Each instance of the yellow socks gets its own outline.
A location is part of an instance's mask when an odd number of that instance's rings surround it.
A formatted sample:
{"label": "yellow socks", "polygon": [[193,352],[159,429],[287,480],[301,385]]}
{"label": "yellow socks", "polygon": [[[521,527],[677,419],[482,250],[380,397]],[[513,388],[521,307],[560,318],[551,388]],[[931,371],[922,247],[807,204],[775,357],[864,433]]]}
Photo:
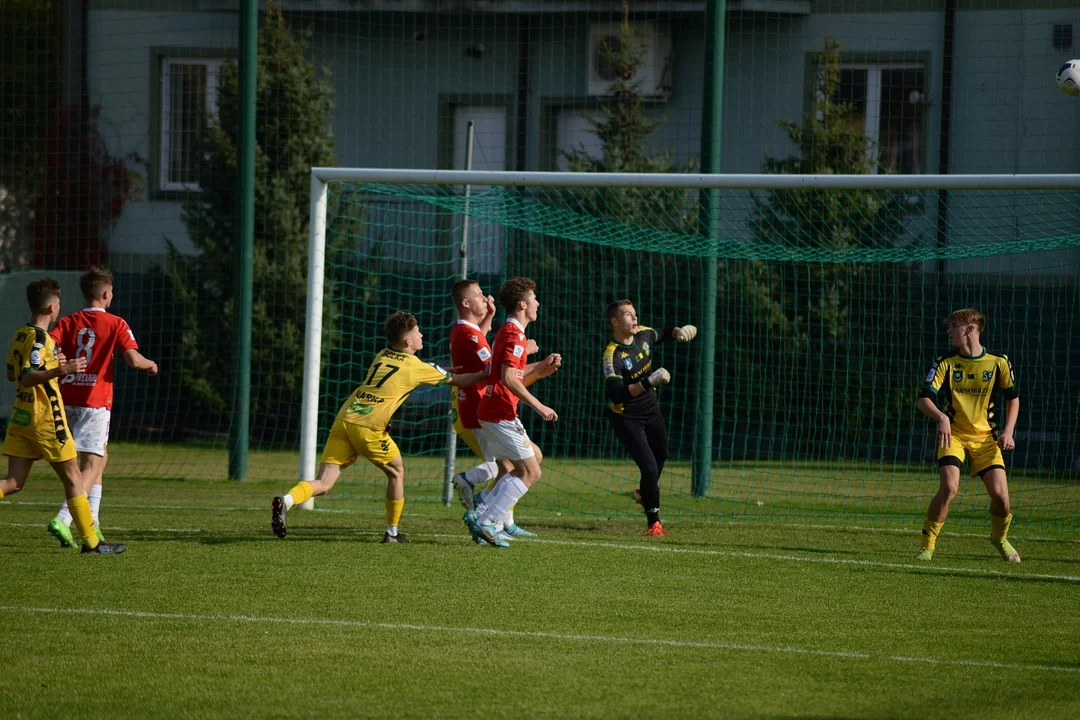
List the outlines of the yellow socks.
{"label": "yellow socks", "polygon": [[399,523],[403,511],[404,499],[388,499],[386,501],[386,523],[388,527],[396,527]]}
{"label": "yellow socks", "polygon": [[943,527],[944,522],[934,522],[928,517],[924,519],[922,534],[922,548],[925,550],[934,550],[936,547],[936,541]]}
{"label": "yellow socks", "polygon": [[2,489],[0,489],[0,499],[2,499],[6,496],[5,495]]}
{"label": "yellow socks", "polygon": [[991,514],[991,527],[992,525],[991,538],[996,542],[1001,542],[1005,540],[1013,518],[1011,513],[1006,517],[1002,518]]}
{"label": "yellow socks", "polygon": [[289,503],[286,499],[287,509],[291,509],[292,504],[302,504],[313,497],[313,489],[311,483],[307,481],[302,481],[292,488],[288,494],[293,503]]}
{"label": "yellow socks", "polygon": [[72,498],[68,498],[68,507],[72,516],[78,532],[82,539],[83,544],[93,549],[99,544],[88,499],[85,493]]}

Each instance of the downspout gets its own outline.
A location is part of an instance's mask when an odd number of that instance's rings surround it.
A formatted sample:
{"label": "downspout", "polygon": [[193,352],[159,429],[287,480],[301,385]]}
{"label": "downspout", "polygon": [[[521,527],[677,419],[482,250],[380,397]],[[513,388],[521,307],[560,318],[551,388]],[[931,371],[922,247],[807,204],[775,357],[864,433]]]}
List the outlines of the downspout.
{"label": "downspout", "polygon": [[[950,131],[955,39],[956,0],[945,0],[942,54],[941,95],[941,117],[939,135],[939,160],[938,173],[944,175],[950,173]],[[948,241],[948,190],[938,190],[936,238],[936,247],[938,255],[936,270],[939,276],[943,276],[947,269],[946,260],[940,256]]]}

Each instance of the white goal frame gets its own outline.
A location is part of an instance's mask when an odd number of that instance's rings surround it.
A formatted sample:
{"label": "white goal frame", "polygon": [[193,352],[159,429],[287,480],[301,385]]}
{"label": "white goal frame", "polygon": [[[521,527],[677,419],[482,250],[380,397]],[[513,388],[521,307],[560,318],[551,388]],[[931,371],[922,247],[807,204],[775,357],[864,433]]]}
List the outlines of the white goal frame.
{"label": "white goal frame", "polygon": [[533,172],[312,167],[310,178],[310,212],[304,370],[303,379],[299,473],[299,480],[311,480],[316,476],[319,397],[328,182],[473,186],[592,187],[654,188],[720,190],[789,189],[909,190],[938,191],[961,190],[1080,190],[1080,174],[886,175],[674,174]]}

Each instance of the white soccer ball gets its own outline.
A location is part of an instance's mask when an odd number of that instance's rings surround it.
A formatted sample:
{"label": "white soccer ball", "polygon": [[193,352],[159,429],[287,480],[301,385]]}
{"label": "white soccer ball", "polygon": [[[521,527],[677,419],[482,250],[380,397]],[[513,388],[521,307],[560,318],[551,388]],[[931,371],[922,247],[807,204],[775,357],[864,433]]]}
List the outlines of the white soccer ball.
{"label": "white soccer ball", "polygon": [[1065,63],[1059,68],[1056,78],[1057,84],[1060,90],[1064,93],[1071,96],[1076,96],[1080,95],[1080,59],[1074,59]]}

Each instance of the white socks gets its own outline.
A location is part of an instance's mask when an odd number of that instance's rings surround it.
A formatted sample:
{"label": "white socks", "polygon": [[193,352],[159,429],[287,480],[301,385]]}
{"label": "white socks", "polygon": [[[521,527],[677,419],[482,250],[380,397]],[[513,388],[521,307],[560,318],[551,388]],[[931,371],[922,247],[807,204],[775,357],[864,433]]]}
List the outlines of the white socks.
{"label": "white socks", "polygon": [[515,475],[508,474],[501,478],[494,489],[485,500],[483,512],[478,519],[478,523],[490,525],[503,520],[504,517],[529,490]]}
{"label": "white socks", "polygon": [[398,525],[386,525],[386,533],[395,538],[398,534]]}
{"label": "white socks", "polygon": [[283,500],[286,512],[290,511],[294,505],[295,501],[290,492],[289,494],[284,495]]}
{"label": "white socks", "polygon": [[87,495],[88,500],[92,515],[93,521],[96,526],[100,527],[99,518],[99,511],[102,494],[102,484],[94,484],[91,488]]}
{"label": "white socks", "polygon": [[58,513],[57,518],[66,525],[70,527],[73,521],[72,515],[70,513],[66,499]]}

